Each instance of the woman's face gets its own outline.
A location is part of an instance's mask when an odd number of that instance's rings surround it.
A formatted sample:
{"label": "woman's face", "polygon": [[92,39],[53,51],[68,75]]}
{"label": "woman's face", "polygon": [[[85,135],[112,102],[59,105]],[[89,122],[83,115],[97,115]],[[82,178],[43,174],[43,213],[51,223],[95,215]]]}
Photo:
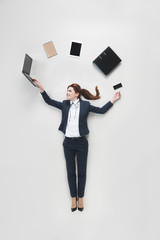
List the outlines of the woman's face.
{"label": "woman's face", "polygon": [[73,101],[77,99],[79,94],[80,93],[75,93],[75,89],[74,91],[73,87],[69,87],[67,90],[66,97],[67,95],[67,99]]}

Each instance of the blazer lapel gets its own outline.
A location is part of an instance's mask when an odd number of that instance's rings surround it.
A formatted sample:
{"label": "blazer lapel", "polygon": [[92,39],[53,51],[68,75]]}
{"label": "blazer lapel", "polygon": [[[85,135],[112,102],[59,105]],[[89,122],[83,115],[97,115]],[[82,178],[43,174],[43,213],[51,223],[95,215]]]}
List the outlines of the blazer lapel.
{"label": "blazer lapel", "polygon": [[84,101],[80,99],[80,113],[79,117],[81,120],[81,118],[83,114],[82,115],[84,108]]}
{"label": "blazer lapel", "polygon": [[68,100],[66,106],[65,111],[66,115],[65,113],[66,116],[66,119],[68,119],[68,115],[70,107],[70,100]]}

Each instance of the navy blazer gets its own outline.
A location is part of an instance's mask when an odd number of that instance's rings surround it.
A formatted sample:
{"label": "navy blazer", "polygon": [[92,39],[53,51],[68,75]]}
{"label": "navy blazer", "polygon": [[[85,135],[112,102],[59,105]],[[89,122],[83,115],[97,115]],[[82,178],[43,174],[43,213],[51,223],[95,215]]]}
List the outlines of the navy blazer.
{"label": "navy blazer", "polygon": [[[90,132],[89,131],[87,124],[87,119],[89,112],[100,113],[98,114],[103,114],[109,110],[113,105],[114,104],[110,101],[109,101],[102,107],[96,107],[92,105],[91,105],[89,101],[85,101],[81,99],[80,100],[80,105],[79,124],[79,131],[81,136],[86,135]],[[58,130],[62,131],[65,135],[66,129],[69,109],[71,105],[70,104],[70,100],[64,100],[61,102],[51,99],[48,95],[45,90],[42,92],[40,92],[43,98],[46,103],[59,109],[62,111],[62,119],[59,127]]]}

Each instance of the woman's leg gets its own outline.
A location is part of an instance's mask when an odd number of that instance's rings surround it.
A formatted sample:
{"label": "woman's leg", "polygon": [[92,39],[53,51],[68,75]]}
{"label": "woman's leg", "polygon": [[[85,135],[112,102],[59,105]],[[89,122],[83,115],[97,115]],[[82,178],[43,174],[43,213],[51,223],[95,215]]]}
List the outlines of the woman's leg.
{"label": "woman's leg", "polygon": [[70,192],[71,197],[76,197],[77,195],[76,178],[76,174],[75,159],[76,151],[74,149],[73,142],[70,140],[64,140],[63,144],[65,159],[66,159],[66,163],[67,175],[68,181]]}
{"label": "woman's leg", "polygon": [[84,138],[81,138],[83,139],[79,141],[77,155],[77,159],[78,175],[78,194],[79,198],[82,198],[84,195],[86,180],[87,165],[88,149],[88,141],[85,136]]}

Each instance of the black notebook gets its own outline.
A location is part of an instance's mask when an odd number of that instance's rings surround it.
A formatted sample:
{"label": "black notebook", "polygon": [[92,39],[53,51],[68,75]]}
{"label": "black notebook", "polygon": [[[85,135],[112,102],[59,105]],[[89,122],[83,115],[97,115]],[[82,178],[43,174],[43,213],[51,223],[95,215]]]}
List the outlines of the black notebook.
{"label": "black notebook", "polygon": [[109,74],[118,64],[122,61],[114,51],[109,47],[108,47],[92,62],[97,65],[105,75]]}

